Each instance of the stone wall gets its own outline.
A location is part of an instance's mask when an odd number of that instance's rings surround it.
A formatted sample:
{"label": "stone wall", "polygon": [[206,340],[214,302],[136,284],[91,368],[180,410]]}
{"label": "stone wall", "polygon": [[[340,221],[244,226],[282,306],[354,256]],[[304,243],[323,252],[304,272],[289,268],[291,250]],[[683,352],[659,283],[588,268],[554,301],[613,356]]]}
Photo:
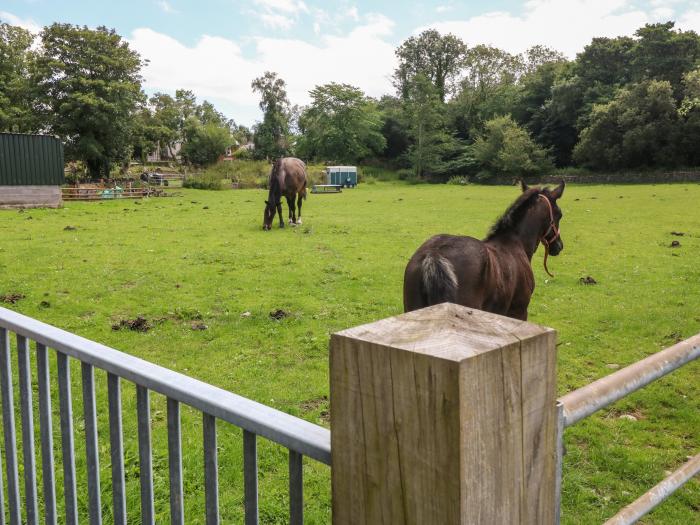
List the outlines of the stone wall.
{"label": "stone wall", "polygon": [[[675,183],[700,183],[700,171],[671,171],[667,172],[647,172],[597,173],[547,175],[542,177],[527,177],[528,184],[557,184],[563,179],[566,183],[587,184],[652,184]],[[518,181],[513,177],[494,177],[484,184],[505,185],[513,185]]]}
{"label": "stone wall", "polygon": [[59,207],[62,203],[61,191],[60,186],[0,186],[0,208],[16,208]]}

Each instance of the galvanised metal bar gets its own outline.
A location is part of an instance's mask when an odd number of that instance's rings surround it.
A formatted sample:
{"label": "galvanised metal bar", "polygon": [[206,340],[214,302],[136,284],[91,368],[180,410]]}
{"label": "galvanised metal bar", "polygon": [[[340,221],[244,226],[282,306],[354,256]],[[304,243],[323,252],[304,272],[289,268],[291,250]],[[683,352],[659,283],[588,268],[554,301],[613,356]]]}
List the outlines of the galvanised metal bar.
{"label": "galvanised metal bar", "polygon": [[4,308],[0,308],[0,326],[21,334],[33,340],[116,375],[227,422],[326,464],[330,465],[330,432],[322,427],[176,372],[164,368],[46,324]]}
{"label": "galvanised metal bar", "polygon": [[556,448],[555,479],[555,511],[554,516],[556,525],[560,525],[561,509],[561,501],[562,481],[563,467],[564,445],[564,421],[563,406],[560,401],[556,403],[556,440],[555,444]]}
{"label": "galvanised metal bar", "polygon": [[218,525],[220,520],[219,515],[218,483],[218,458],[216,428],[216,418],[207,414],[203,414],[203,442],[205,477],[205,493],[206,525]]}
{"label": "galvanised metal bar", "polygon": [[108,396],[110,431],[110,441],[112,476],[112,492],[114,525],[126,525],[127,523],[123,444],[122,411],[120,377],[108,373]]}
{"label": "galvanised metal bar", "polygon": [[303,525],[303,475],[302,471],[303,461],[303,456],[293,450],[289,450],[289,486],[290,508],[290,525]]}
{"label": "galvanised metal bar", "polygon": [[89,516],[91,525],[101,525],[102,521],[101,512],[101,502],[99,468],[99,446],[97,430],[96,399],[95,395],[93,366],[87,363],[81,363],[84,419],[85,427],[86,453]]}
{"label": "galvanised metal bar", "polygon": [[155,525],[154,495],[153,490],[152,459],[150,417],[150,398],[148,389],[137,385],[137,412],[140,468],[139,475],[141,494],[141,523],[144,525]]}
{"label": "galvanised metal bar", "polygon": [[168,454],[169,454],[170,501],[171,525],[184,525],[183,487],[181,437],[181,429],[180,406],[177,400],[168,398],[167,403]]}
{"label": "galvanised metal bar", "polygon": [[2,395],[3,427],[5,448],[6,468],[10,525],[20,525],[21,518],[18,472],[16,444],[16,434],[13,390],[11,368],[9,332],[5,329],[0,327],[0,388]]}
{"label": "galvanised metal bar", "polygon": [[3,486],[2,481],[2,460],[0,456],[0,525],[5,525],[5,503]]}
{"label": "galvanised metal bar", "polygon": [[245,525],[258,525],[259,521],[258,498],[258,475],[257,452],[257,436],[249,431],[243,430],[243,437],[244,461],[244,490],[245,512]]}
{"label": "galvanised metal bar", "polygon": [[39,401],[39,416],[41,444],[43,489],[45,525],[57,525],[54,465],[53,436],[51,396],[51,387],[50,382],[48,349],[43,345],[36,343],[37,376]]}
{"label": "galvanised metal bar", "polygon": [[673,371],[691,361],[700,357],[700,333],[690,338],[674,345],[583,387],[566,394],[558,400],[564,407],[564,427],[569,427],[582,419]]}
{"label": "galvanised metal bar", "polygon": [[60,418],[64,480],[65,521],[67,525],[78,525],[75,456],[72,408],[72,399],[70,373],[70,362],[68,356],[57,351],[57,375],[59,390],[59,396]]}
{"label": "galvanised metal bar", "polygon": [[660,504],[694,476],[700,473],[700,453],[692,458],[668,477],[632,503],[624,508],[610,520],[606,521],[604,525],[630,525],[635,523],[643,516]]}
{"label": "galvanised metal bar", "polygon": [[29,347],[28,340],[24,337],[18,334],[17,339],[18,371],[20,394],[20,411],[22,426],[22,439],[25,489],[25,509],[27,525],[38,525],[38,508],[34,438],[34,426],[30,361]]}

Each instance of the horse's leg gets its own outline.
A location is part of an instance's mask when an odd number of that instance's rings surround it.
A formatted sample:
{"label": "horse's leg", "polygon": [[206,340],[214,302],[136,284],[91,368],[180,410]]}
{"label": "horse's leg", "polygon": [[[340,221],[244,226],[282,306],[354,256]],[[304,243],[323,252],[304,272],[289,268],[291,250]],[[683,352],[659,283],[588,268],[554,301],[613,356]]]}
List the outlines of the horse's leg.
{"label": "horse's leg", "polygon": [[282,212],[282,206],[281,201],[282,200],[278,201],[276,205],[280,223],[280,228],[284,228],[285,225],[284,224]]}
{"label": "horse's leg", "polygon": [[291,225],[295,225],[295,215],[294,200],[293,196],[287,196],[286,198],[288,206],[289,212],[289,224]]}
{"label": "horse's leg", "polygon": [[301,213],[303,197],[303,193],[299,193],[297,199],[297,209],[298,213],[297,224],[301,225],[302,223],[301,217]]}

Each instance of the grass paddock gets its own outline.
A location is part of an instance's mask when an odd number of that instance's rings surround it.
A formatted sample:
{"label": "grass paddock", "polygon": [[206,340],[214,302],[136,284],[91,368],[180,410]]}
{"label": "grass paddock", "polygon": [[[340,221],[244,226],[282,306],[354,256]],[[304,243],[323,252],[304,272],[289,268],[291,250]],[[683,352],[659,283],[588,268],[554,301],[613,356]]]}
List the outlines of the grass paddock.
{"label": "grass paddock", "polygon": [[[0,295],[15,293],[25,296],[9,308],[320,424],[328,425],[328,338],[332,332],[402,312],[402,274],[409,257],[426,238],[439,232],[481,236],[519,193],[515,187],[498,187],[373,183],[332,195],[310,195],[303,208],[303,226],[261,231],[265,190],[182,191],[183,197],[137,201],[75,202],[56,210],[0,211]],[[532,260],[537,284],[530,308],[530,321],[555,328],[559,332],[558,373],[560,395],[700,331],[700,213],[700,185],[570,186],[561,201],[564,252],[548,262],[554,278],[543,273],[541,249]],[[700,367],[695,362],[567,430],[562,505],[563,524],[600,523],[644,492],[700,449]],[[243,507],[241,431],[219,424],[220,501],[223,523],[241,523]],[[287,450],[259,441],[261,523],[287,523]],[[203,523],[204,508],[201,416],[183,407],[183,433],[186,523]],[[123,384],[127,500],[131,522],[139,523],[139,490],[134,387]],[[157,522],[168,520],[167,450],[165,400],[153,394],[152,409]],[[673,525],[700,522],[700,483],[694,479],[642,522]],[[330,523],[329,468],[307,459],[304,464],[307,523]],[[77,470],[83,484],[78,497],[83,520],[87,511],[81,393],[78,368],[74,362],[73,375]],[[99,410],[101,473],[105,522],[112,520],[107,412]],[[111,329],[114,324],[142,315],[154,326],[146,333]],[[96,371],[99,405],[106,408],[106,377]],[[54,416],[58,487],[62,486],[57,412]],[[270,319],[269,313],[280,308],[289,315],[281,320]],[[578,279],[591,275],[598,283],[582,285]]]}

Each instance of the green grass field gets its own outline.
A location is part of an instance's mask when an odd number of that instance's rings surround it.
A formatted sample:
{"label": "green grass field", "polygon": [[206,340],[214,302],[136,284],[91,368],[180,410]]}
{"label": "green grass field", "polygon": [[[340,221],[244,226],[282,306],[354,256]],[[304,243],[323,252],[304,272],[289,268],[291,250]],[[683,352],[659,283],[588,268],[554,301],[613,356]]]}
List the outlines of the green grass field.
{"label": "green grass field", "polygon": [[[264,190],[217,191],[184,190],[181,197],[133,201],[70,203],[58,210],[0,211],[0,294],[17,293],[26,296],[10,308],[325,426],[328,420],[328,339],[331,332],[402,313],[402,274],[408,258],[427,237],[442,232],[483,236],[492,222],[517,195],[517,188],[374,183],[335,195],[310,195],[303,208],[304,226],[262,232]],[[537,284],[530,308],[530,320],[559,331],[558,377],[562,394],[700,331],[700,185],[568,187],[562,200],[564,253],[548,262],[555,279],[544,274],[540,250],[533,260]],[[700,450],[700,366],[695,362],[567,431],[562,517],[567,524],[601,523]],[[259,445],[261,522],[287,522],[287,451],[262,441]],[[221,424],[219,430],[222,523],[242,522],[242,463],[240,430]],[[200,415],[182,408],[187,523],[202,523],[204,506]],[[135,398],[133,385],[123,385],[126,462],[130,522],[139,523],[138,451],[135,436]],[[152,411],[158,523],[168,519],[167,450],[164,399],[154,395]],[[693,480],[642,522],[673,525],[700,522],[700,482]],[[329,469],[308,459],[304,467],[307,523],[330,523]],[[106,523],[112,521],[107,413],[100,410],[102,497]],[[112,329],[113,324],[141,314],[155,325],[148,333]],[[73,370],[77,447],[83,444],[78,367]],[[106,378],[97,372],[100,402],[105,404]],[[279,308],[290,313],[281,321],[272,320],[268,313]],[[54,436],[60,485],[60,433]],[[77,451],[79,474],[84,480],[84,452]],[[593,276],[597,285],[581,285],[580,277]],[[87,497],[83,486],[79,499],[84,515]],[[193,323],[205,323],[207,330],[193,330]],[[637,421],[618,417],[633,414]]]}

